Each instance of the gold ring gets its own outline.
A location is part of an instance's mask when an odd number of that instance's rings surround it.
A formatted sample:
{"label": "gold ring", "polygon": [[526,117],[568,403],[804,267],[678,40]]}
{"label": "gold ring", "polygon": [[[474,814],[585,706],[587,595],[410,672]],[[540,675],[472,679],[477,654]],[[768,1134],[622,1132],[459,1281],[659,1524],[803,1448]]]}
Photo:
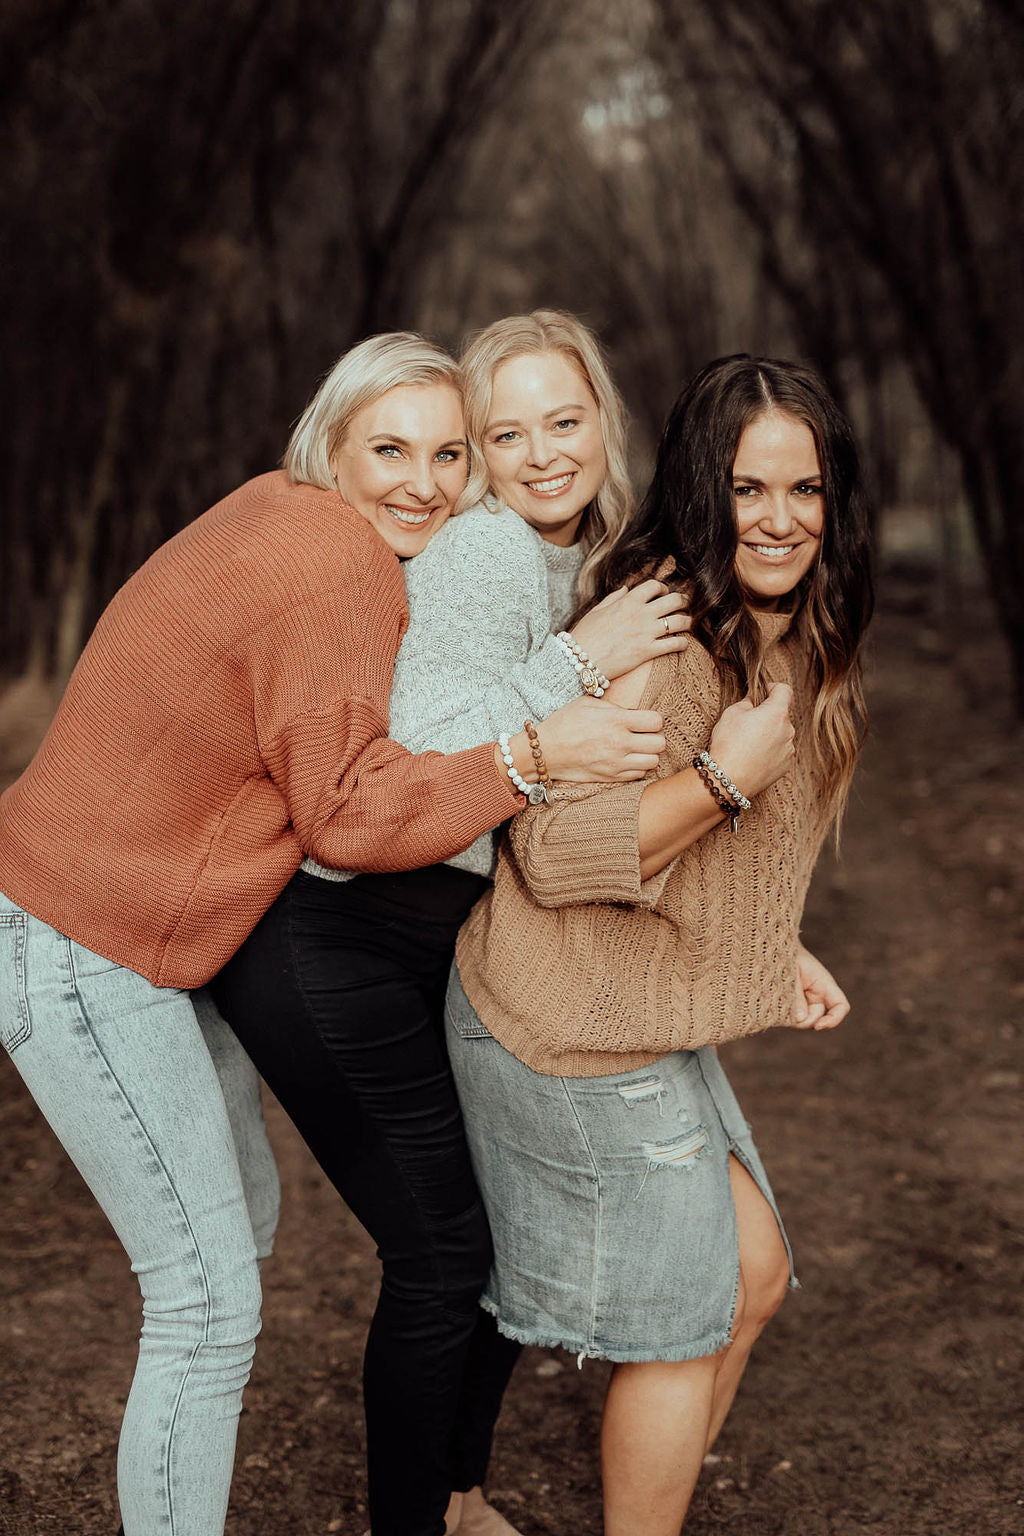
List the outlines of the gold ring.
{"label": "gold ring", "polygon": [[667,616],[662,616],[662,622],[664,626],[666,636],[670,634],[671,632],[669,620]]}

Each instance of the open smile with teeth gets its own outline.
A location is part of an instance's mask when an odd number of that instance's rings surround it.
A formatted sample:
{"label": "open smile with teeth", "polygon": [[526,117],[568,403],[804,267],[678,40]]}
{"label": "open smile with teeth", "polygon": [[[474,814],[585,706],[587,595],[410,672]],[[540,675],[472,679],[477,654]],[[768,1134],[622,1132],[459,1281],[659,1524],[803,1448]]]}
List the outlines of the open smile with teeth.
{"label": "open smile with teeth", "polygon": [[399,521],[405,524],[414,526],[423,524],[431,517],[433,509],[428,509],[422,512],[415,512],[403,509],[391,504],[386,504],[386,510]]}
{"label": "open smile with teeth", "polygon": [[748,544],[746,547],[756,554],[770,559],[781,560],[793,553],[798,546],[794,545],[776,546],[753,544]]}
{"label": "open smile with teeth", "polygon": [[570,485],[574,478],[575,472],[569,472],[562,475],[548,479],[526,482],[530,490],[536,494],[546,495],[551,494],[556,494]]}

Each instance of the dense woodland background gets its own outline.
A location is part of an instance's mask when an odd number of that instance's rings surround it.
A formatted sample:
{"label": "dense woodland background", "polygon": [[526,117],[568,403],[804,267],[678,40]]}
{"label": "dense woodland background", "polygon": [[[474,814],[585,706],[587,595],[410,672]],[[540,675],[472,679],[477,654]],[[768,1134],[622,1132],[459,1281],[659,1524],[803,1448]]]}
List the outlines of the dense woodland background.
{"label": "dense woodland background", "polygon": [[348,344],[373,330],[412,325],[456,346],[467,330],[506,312],[553,302],[581,312],[605,337],[634,418],[638,478],[667,405],[690,370],[710,356],[741,349],[809,357],[823,370],[859,421],[880,502],[927,506],[949,581],[972,546],[980,553],[1014,670],[1017,707],[1024,704],[1024,292],[1024,9],[1012,0],[636,0],[5,0],[1,10],[0,274],[7,323],[0,414],[9,434],[0,551],[0,677],[64,681],[104,601],[157,544],[243,478],[274,464],[315,381]]}

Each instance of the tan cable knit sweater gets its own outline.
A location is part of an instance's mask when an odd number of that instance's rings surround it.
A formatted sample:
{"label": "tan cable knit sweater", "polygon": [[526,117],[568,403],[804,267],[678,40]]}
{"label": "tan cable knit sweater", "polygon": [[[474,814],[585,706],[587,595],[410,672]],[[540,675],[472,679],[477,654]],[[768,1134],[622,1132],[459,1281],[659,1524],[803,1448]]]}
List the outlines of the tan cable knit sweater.
{"label": "tan cable knit sweater", "polygon": [[[456,955],[463,985],[479,1017],[502,1045],[537,1072],[569,1076],[594,1076],[639,1069],[672,1050],[712,1044],[786,1023],[793,1009],[799,924],[809,881],[829,821],[809,734],[813,696],[800,647],[787,633],[788,615],[762,615],[768,677],[793,685],[797,744],[795,764],[782,779],[758,796],[734,837],[727,822],[706,834],[649,881],[640,880],[637,817],[644,782],[618,786],[559,786],[555,804],[519,813],[503,843],[494,889],[481,899],[462,930]],[[684,769],[704,746],[721,711],[719,678],[707,650],[693,642],[683,653],[656,660],[640,707],[658,708],[665,715],[667,743],[658,776]]]}

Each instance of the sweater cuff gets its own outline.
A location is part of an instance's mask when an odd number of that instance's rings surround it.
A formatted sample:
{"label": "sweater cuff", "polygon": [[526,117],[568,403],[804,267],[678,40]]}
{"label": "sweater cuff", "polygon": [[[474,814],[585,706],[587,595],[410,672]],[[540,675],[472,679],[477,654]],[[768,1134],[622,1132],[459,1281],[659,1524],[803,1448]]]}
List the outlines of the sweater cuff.
{"label": "sweater cuff", "polygon": [[511,817],[525,805],[524,797],[514,791],[506,775],[498,769],[495,759],[496,742],[489,742],[452,756],[449,760],[454,767],[453,784],[456,791],[450,807],[451,825],[462,841],[461,848],[467,848],[481,835],[492,830]]}
{"label": "sweater cuff", "polygon": [[517,859],[525,880],[537,903],[544,907],[597,902],[618,902],[648,905],[646,889],[653,881],[641,882],[638,837],[638,807],[648,781],[642,780],[589,792],[585,799],[575,801],[572,790],[557,790],[554,805],[547,811],[540,809],[533,813],[528,831],[517,831],[514,840]]}
{"label": "sweater cuff", "polygon": [[527,664],[532,674],[531,684],[547,693],[547,702],[542,712],[538,699],[537,709],[538,718],[545,716],[581,697],[582,693],[578,675],[558,640],[552,634],[547,636],[530,658]]}

